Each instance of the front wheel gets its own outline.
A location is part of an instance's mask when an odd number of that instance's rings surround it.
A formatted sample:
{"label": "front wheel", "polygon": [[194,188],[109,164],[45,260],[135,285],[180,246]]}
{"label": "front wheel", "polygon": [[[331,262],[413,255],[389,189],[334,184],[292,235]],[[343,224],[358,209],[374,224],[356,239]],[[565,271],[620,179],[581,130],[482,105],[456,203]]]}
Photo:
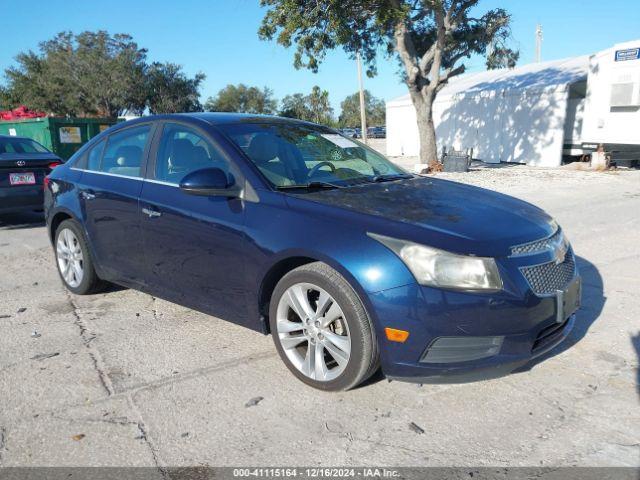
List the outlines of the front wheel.
{"label": "front wheel", "polygon": [[372,323],[359,297],[346,280],[337,272],[326,264],[318,262],[299,267],[283,277],[274,290],[270,307],[270,326],[275,345],[283,361],[295,376],[312,387],[330,391],[348,390],[365,381],[378,368],[378,347]]}

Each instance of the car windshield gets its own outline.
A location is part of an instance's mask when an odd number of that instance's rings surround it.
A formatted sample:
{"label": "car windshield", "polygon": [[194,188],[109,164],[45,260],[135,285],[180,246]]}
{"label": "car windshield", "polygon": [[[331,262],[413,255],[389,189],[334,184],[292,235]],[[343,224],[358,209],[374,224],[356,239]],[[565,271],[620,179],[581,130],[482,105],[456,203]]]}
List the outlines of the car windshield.
{"label": "car windshield", "polygon": [[330,186],[335,187],[412,177],[408,173],[393,164],[377,152],[330,129],[312,125],[282,122],[284,123],[248,123],[221,125],[220,127],[257,167],[274,187],[283,188]]}
{"label": "car windshield", "polygon": [[50,153],[47,149],[33,140],[26,138],[20,138],[0,137],[0,155],[5,154],[12,154],[17,153],[21,154],[26,153]]}

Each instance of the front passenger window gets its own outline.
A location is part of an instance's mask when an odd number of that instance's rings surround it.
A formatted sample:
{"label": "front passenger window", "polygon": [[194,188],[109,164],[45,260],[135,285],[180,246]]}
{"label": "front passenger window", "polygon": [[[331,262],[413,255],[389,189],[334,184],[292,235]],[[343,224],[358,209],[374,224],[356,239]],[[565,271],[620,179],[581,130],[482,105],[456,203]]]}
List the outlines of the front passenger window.
{"label": "front passenger window", "polygon": [[228,176],[228,166],[226,161],[214,146],[202,135],[190,128],[180,124],[167,123],[164,127],[157,156],[155,179],[178,185],[185,175],[196,170],[213,167],[222,169]]}

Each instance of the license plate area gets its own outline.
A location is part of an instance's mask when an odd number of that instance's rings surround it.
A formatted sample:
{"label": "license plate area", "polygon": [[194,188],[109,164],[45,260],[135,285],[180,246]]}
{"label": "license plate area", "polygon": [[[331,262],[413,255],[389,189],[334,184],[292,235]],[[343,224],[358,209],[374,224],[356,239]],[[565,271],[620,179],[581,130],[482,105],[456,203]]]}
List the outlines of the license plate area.
{"label": "license plate area", "polygon": [[36,183],[35,176],[34,172],[26,172],[22,173],[9,173],[9,181],[10,185],[14,186],[23,185],[33,185]]}
{"label": "license plate area", "polygon": [[557,291],[556,296],[557,301],[556,304],[556,319],[557,323],[563,323],[572,315],[577,311],[580,306],[581,298],[581,281],[580,277],[576,277],[569,285],[566,289]]}

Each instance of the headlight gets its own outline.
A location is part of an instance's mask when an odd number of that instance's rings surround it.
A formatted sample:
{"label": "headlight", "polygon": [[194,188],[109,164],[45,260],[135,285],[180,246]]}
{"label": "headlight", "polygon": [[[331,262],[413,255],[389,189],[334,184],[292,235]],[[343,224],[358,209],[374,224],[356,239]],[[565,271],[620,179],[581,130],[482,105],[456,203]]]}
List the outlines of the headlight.
{"label": "headlight", "polygon": [[475,257],[455,254],[423,245],[375,234],[368,233],[368,235],[386,246],[398,255],[412,272],[418,282],[423,285],[446,288],[477,290],[498,290],[502,288],[502,281],[495,260],[491,258]]}

